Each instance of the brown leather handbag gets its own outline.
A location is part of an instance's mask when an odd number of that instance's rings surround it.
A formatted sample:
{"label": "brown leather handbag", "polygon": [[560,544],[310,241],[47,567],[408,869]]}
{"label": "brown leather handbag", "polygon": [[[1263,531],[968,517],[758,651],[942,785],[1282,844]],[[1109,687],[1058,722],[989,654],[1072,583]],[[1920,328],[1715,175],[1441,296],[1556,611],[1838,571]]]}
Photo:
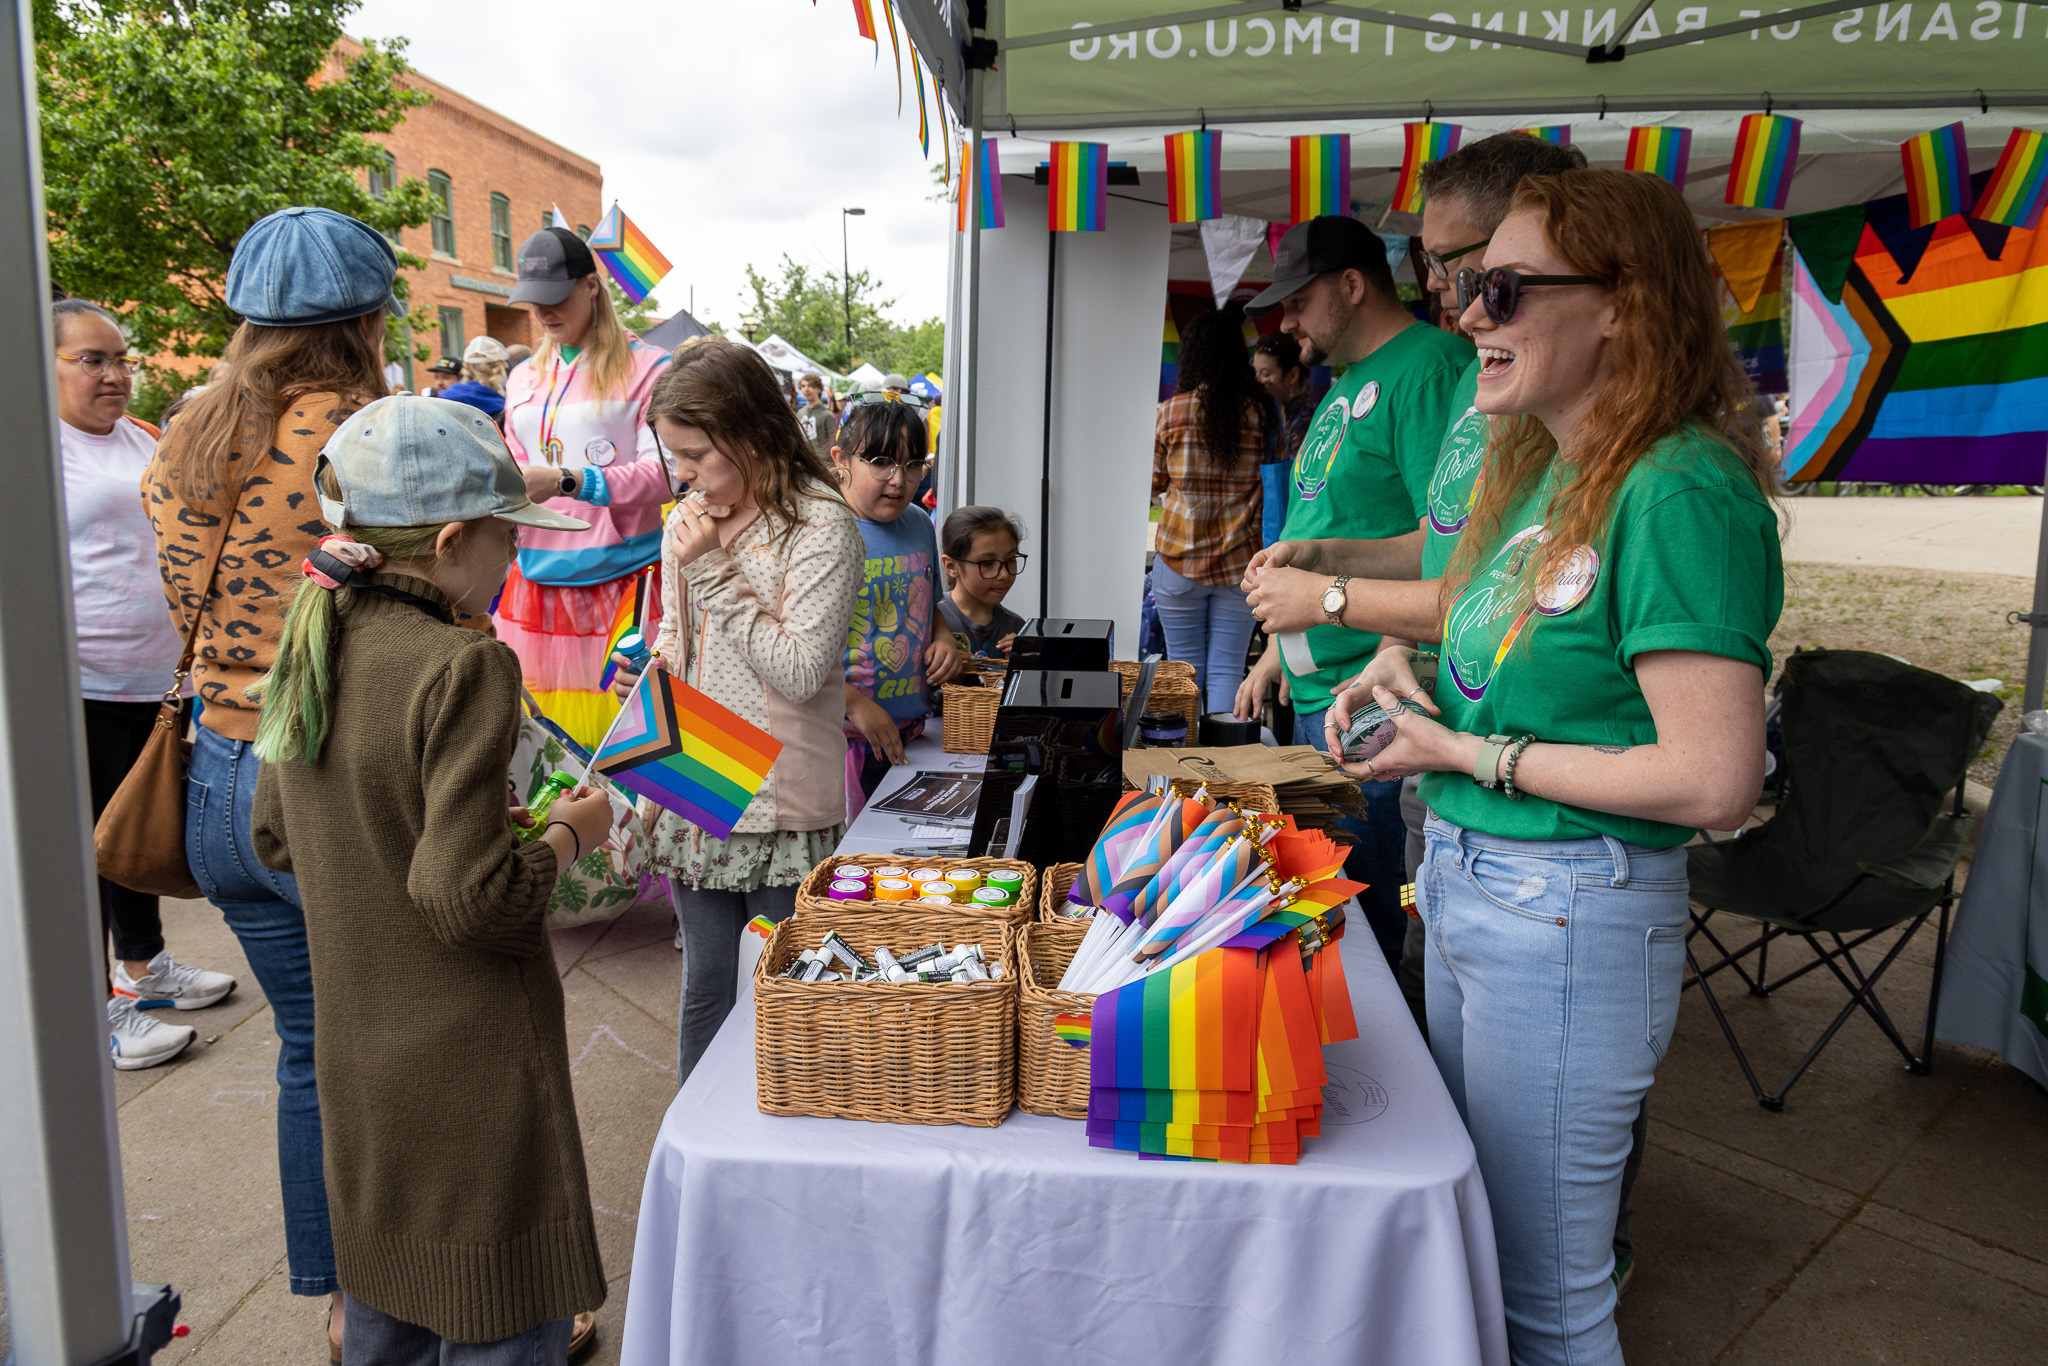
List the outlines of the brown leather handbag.
{"label": "brown leather handbag", "polygon": [[93,832],[98,875],[133,891],[173,898],[197,898],[202,894],[190,871],[186,853],[187,778],[192,745],[185,737],[180,692],[195,657],[196,641],[233,511],[222,520],[223,536],[185,640],[180,662],[144,749],[104,809]]}

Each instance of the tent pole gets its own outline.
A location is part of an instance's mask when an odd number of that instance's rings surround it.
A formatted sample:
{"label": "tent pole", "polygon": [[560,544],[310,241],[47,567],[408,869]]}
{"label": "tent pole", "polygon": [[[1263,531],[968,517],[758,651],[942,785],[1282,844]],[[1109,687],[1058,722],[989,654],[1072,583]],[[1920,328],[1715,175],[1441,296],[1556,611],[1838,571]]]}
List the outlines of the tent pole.
{"label": "tent pole", "polygon": [[959,371],[958,359],[961,328],[960,290],[962,283],[963,232],[949,231],[946,298],[946,329],[943,346],[941,372],[947,393],[941,397],[941,425],[938,444],[940,520],[962,505],[959,448],[956,423],[945,419],[944,407],[949,405]]}
{"label": "tent pole", "polygon": [[2007,619],[2027,623],[2029,630],[2028,659],[2022,698],[2022,715],[2041,708],[2045,681],[2048,681],[2048,496],[2043,497],[2043,522],[2037,550],[2037,562],[2031,613],[2013,614]]}
{"label": "tent pole", "polygon": [[964,263],[966,295],[965,326],[960,348],[961,372],[958,421],[959,478],[963,505],[976,502],[976,443],[978,420],[980,281],[982,250],[980,167],[986,73],[978,68],[968,71],[971,111],[969,149],[970,165],[965,171],[965,194],[971,195],[968,205],[968,229]]}
{"label": "tent pole", "polygon": [[1040,549],[1039,616],[1042,620],[1049,615],[1049,578],[1052,561],[1052,543],[1050,509],[1051,491],[1050,469],[1053,438],[1053,391],[1055,344],[1055,319],[1057,292],[1057,246],[1060,233],[1048,227],[1046,333],[1043,396],[1043,423],[1039,520]]}

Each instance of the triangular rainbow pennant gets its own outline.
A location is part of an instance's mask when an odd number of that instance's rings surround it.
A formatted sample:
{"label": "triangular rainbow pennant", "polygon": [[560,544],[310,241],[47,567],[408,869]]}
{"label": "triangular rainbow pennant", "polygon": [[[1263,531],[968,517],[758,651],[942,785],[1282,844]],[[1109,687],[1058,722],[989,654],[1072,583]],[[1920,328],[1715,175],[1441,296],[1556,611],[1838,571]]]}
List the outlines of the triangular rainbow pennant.
{"label": "triangular rainbow pennant", "polygon": [[1296,136],[1290,139],[1290,221],[1296,223],[1322,215],[1348,215],[1350,211],[1350,136],[1345,134]]}
{"label": "triangular rainbow pennant", "polygon": [[1568,145],[1571,141],[1571,132],[1570,125],[1542,125],[1527,127],[1517,130],[1547,142],[1558,145]]}
{"label": "triangular rainbow pennant", "polygon": [[1964,211],[1969,204],[1970,172],[1964,125],[1959,121],[1908,139],[1900,144],[1910,222],[1915,228],[1927,226]]}
{"label": "triangular rainbow pennant", "polygon": [[1169,222],[1176,224],[1209,220],[1220,217],[1221,131],[1189,131],[1166,136],[1164,141],[1168,174]]}
{"label": "triangular rainbow pennant", "polygon": [[1625,169],[1660,175],[1682,190],[1686,181],[1692,132],[1689,128],[1666,126],[1644,126],[1631,129],[1625,159]]}
{"label": "triangular rainbow pennant", "polygon": [[644,673],[596,752],[592,768],[627,789],[679,815],[715,838],[725,839],[765,780],[782,747],[780,742],[662,669]]}
{"label": "triangular rainbow pennant", "polygon": [[1053,142],[1050,151],[1048,210],[1048,227],[1054,231],[1102,231],[1106,226],[1107,144],[1092,142]]}
{"label": "triangular rainbow pennant", "polygon": [[871,6],[871,0],[851,0],[859,35],[877,44],[876,59],[879,55],[879,39],[875,24]]}
{"label": "triangular rainbow pennant", "polygon": [[1798,156],[1801,120],[1770,114],[1750,114],[1742,119],[1724,200],[1730,206],[1777,210],[1784,210]]}
{"label": "triangular rainbow pennant", "polygon": [[1404,154],[1391,205],[1394,210],[1409,213],[1421,213],[1424,198],[1420,183],[1420,172],[1424,165],[1447,156],[1457,149],[1462,133],[1461,126],[1427,122],[1404,124]]}
{"label": "triangular rainbow pennant", "polygon": [[631,302],[641,303],[672,269],[671,263],[622,211],[616,201],[591,236],[589,244],[594,254]]}
{"label": "triangular rainbow pennant", "polygon": [[608,692],[620,666],[611,658],[623,637],[642,631],[650,576],[653,571],[649,570],[636,576],[632,584],[622,595],[606,637],[605,660],[597,691]]}
{"label": "triangular rainbow pennant", "polygon": [[2030,230],[2036,226],[2048,197],[2048,136],[2031,129],[2013,129],[1996,167],[1970,215],[1989,223]]}

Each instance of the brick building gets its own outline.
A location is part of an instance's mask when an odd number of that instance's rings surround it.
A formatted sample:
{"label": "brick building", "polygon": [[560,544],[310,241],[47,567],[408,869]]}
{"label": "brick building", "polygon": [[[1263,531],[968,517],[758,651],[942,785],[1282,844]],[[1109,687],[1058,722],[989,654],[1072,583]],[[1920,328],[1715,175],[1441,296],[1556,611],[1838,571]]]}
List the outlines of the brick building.
{"label": "brick building", "polygon": [[[407,272],[414,308],[423,306],[439,320],[438,333],[416,338],[436,354],[459,356],[467,340],[486,334],[508,344],[533,344],[537,333],[525,308],[510,303],[517,246],[526,236],[548,224],[555,204],[584,235],[602,217],[601,172],[598,164],[415,72],[407,83],[430,92],[434,100],[411,111],[396,129],[375,139],[388,148],[389,162],[383,174],[371,172],[371,191],[409,176],[425,181],[438,209],[429,224],[402,230],[401,246],[430,263],[424,268]],[[345,39],[340,48],[350,55],[361,49]]]}

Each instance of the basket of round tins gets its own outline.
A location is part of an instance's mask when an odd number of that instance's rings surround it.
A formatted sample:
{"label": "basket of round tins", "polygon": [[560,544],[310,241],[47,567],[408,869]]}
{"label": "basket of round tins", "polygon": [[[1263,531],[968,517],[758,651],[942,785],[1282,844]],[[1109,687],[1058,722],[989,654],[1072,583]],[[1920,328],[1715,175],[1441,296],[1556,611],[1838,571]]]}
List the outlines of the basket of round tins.
{"label": "basket of round tins", "polygon": [[881,1122],[996,1126],[1007,1115],[1014,1097],[1018,973],[1009,925],[991,918],[967,918],[943,908],[859,906],[828,909],[803,908],[776,928],[754,971],[757,1107],[766,1114],[828,1116]]}
{"label": "basket of round tins", "polygon": [[1029,864],[1014,860],[986,858],[925,858],[861,854],[829,858],[810,873],[798,887],[798,910],[948,908],[960,914],[1004,921],[1029,919],[1037,903],[1037,873]]}

